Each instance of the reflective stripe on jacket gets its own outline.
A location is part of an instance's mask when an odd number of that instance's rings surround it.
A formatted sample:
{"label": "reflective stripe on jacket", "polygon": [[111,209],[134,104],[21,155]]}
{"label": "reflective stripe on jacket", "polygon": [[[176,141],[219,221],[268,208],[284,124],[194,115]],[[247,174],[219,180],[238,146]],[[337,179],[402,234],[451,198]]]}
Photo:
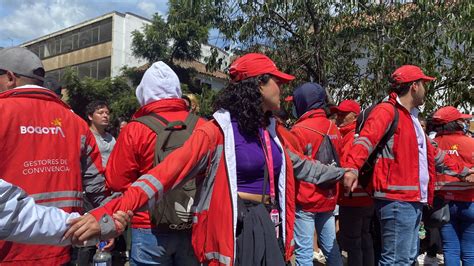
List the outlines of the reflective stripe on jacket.
{"label": "reflective stripe on jacket", "polygon": [[[358,185],[352,193],[347,192],[344,188],[342,182],[339,185],[339,193],[338,204],[342,206],[353,207],[361,207],[370,206],[373,204],[373,200],[369,194],[371,189],[370,186],[364,189],[361,185]],[[342,153],[343,155],[341,161],[344,161],[347,154],[350,150],[353,142],[355,133],[356,121],[352,123],[344,126],[339,129],[342,136]]]}
{"label": "reflective stripe on jacket", "polygon": [[[413,202],[419,202],[421,198],[419,176],[419,169],[418,146],[415,129],[409,111],[397,102],[397,93],[391,93],[389,100],[395,105],[399,112],[399,123],[394,135],[388,142],[378,157],[374,168],[373,183],[375,198]],[[390,103],[381,103],[372,110],[359,136],[354,142],[347,156],[343,166],[356,169],[360,169],[366,160],[388,129],[390,124],[394,118],[394,110]],[[463,177],[467,175],[469,170],[465,167],[448,156],[442,151],[432,145],[426,136],[429,178],[428,191],[428,202],[432,203],[433,198],[435,177],[436,171],[440,171],[454,176]]]}
{"label": "reflective stripe on jacket", "polygon": [[[94,137],[85,121],[71,111],[70,107],[61,101],[53,92],[38,86],[28,85],[0,93],[0,113],[1,117],[0,134],[2,141],[0,145],[0,175],[4,180],[21,188],[40,205],[58,207],[67,212],[81,212],[83,196],[87,196],[96,207],[104,198],[105,187],[100,154]],[[69,247],[42,246],[26,245],[0,241],[0,261],[2,265],[7,263],[27,265],[53,265],[64,264],[70,260]],[[35,219],[33,212],[30,217],[25,215],[24,219]]]}
{"label": "reflective stripe on jacket", "polygon": [[[114,148],[109,158],[106,170],[106,184],[109,189],[114,192],[123,192],[135,181],[142,175],[147,173],[153,167],[155,151],[155,146],[157,137],[155,132],[142,123],[132,122],[125,127],[121,131]],[[181,99],[175,98],[158,100],[141,107],[134,115],[133,118],[137,118],[152,113],[158,114],[169,121],[184,121],[189,113],[186,108],[185,102]],[[152,227],[148,210],[134,213],[131,223],[133,228],[150,228]],[[200,119],[197,124],[196,127],[204,123],[204,119]]]}
{"label": "reflective stripe on jacket", "polygon": [[[470,168],[474,167],[474,138],[469,137],[461,132],[452,132],[448,133],[439,133],[434,140],[438,145],[438,147],[456,158]],[[474,183],[462,182],[458,178],[443,174],[438,174],[436,182],[436,193],[442,195],[445,199],[449,200],[470,202],[474,202]]]}
{"label": "reflective stripe on jacket", "polygon": [[[147,204],[152,205],[168,190],[187,179],[193,178],[202,171],[206,172],[199,195],[196,200],[197,204],[195,209],[192,239],[193,246],[197,257],[201,262],[207,262],[211,265],[234,265],[235,251],[236,244],[235,239],[237,220],[237,190],[235,150],[230,114],[223,109],[214,114],[215,120],[208,122],[196,129],[188,141],[147,174],[140,177],[125,191],[122,197],[114,199],[102,207],[92,211],[91,214],[101,223],[103,215],[110,215],[119,210],[135,210]],[[293,234],[295,205],[295,188],[294,177],[318,184],[325,181],[343,177],[344,169],[324,165],[309,159],[300,153],[293,136],[273,119],[268,129],[271,135],[284,153],[282,168],[277,183],[282,222],[283,238],[285,245],[285,258],[290,261],[294,248]]]}

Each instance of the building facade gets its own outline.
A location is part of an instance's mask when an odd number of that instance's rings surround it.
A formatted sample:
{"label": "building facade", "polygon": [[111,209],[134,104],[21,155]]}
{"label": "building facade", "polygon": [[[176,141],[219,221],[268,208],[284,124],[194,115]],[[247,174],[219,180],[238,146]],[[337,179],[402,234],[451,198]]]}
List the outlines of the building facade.
{"label": "building facade", "polygon": [[[121,70],[124,66],[133,67],[140,67],[147,63],[145,59],[135,57],[132,52],[132,32],[136,30],[141,31],[144,25],[151,24],[150,20],[132,13],[111,12],[101,16],[67,28],[22,44],[21,46],[28,48],[40,57],[44,65],[47,77],[52,77],[60,83],[67,67],[77,71],[79,78],[90,77],[97,79],[102,79],[108,77],[114,77],[120,74]],[[226,85],[226,78],[224,73],[219,71],[215,73],[199,73],[197,78],[202,82],[209,85],[215,89],[219,89]],[[206,56],[210,50],[210,45],[203,45],[201,62],[195,64],[203,64]],[[230,56],[220,49],[218,55],[224,58],[224,62],[228,63]]]}

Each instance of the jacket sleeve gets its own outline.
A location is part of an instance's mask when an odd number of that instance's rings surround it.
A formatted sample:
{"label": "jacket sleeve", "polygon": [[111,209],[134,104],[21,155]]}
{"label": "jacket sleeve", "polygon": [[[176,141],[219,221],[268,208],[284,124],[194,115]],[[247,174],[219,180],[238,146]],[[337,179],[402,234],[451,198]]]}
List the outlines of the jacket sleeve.
{"label": "jacket sleeve", "polygon": [[85,135],[81,141],[81,168],[83,179],[83,188],[85,195],[88,201],[95,207],[99,206],[101,202],[105,199],[106,195],[105,179],[104,174],[104,170],[102,166],[102,162],[101,155],[96,142],[95,138],[90,130],[86,130]]}
{"label": "jacket sleeve", "polygon": [[365,124],[358,137],[355,138],[354,141],[345,155],[341,165],[344,167],[354,169],[357,171],[360,169],[386,133],[389,129],[392,122],[395,116],[394,109],[390,103],[382,103],[375,107],[370,114],[365,123]]}
{"label": "jacket sleeve", "polygon": [[181,148],[177,149],[165,158],[166,159],[146,174],[141,176],[124,192],[122,197],[113,199],[102,207],[95,209],[90,212],[99,222],[102,228],[107,228],[102,230],[102,235],[106,235],[112,232],[107,230],[115,230],[105,225],[104,221],[110,222],[112,214],[119,210],[126,211],[135,211],[148,204],[150,208],[161,199],[166,192],[183,182],[195,177],[206,169],[210,162],[211,150],[215,149],[214,141],[211,141],[209,135],[205,133],[202,129],[197,129]]}
{"label": "jacket sleeve", "polygon": [[297,135],[281,129],[277,131],[283,139],[286,153],[288,154],[293,166],[293,172],[296,179],[318,185],[331,184],[342,178],[345,172],[343,168],[325,165],[316,160],[310,158],[303,154],[301,144],[297,144],[296,143]]}
{"label": "jacket sleeve", "polygon": [[[124,192],[138,177],[140,168],[139,159],[137,155],[137,147],[133,139],[134,135],[137,131],[137,123],[131,123],[122,130],[107,163],[105,178],[106,182],[106,188],[114,192]],[[151,169],[152,164],[151,162],[150,167]]]}
{"label": "jacket sleeve", "polygon": [[463,161],[457,159],[454,155],[450,155],[433,144],[435,142],[431,141],[427,145],[432,145],[435,151],[435,161],[436,171],[441,174],[445,174],[451,176],[456,177],[462,180],[469,174],[469,168],[465,165]]}
{"label": "jacket sleeve", "polygon": [[293,165],[293,170],[295,178],[299,180],[304,181],[318,185],[332,184],[342,178],[345,172],[345,169],[329,165],[323,165],[320,161],[312,159],[300,153],[289,148],[287,148],[286,151],[290,158]]}
{"label": "jacket sleeve", "polygon": [[70,239],[62,240],[63,235],[67,228],[66,222],[71,219],[79,217],[79,213],[67,213],[60,209],[52,207],[37,205],[33,198],[27,196],[25,192],[19,188],[1,179],[0,180],[0,240],[9,241],[32,244],[59,245],[70,245]]}

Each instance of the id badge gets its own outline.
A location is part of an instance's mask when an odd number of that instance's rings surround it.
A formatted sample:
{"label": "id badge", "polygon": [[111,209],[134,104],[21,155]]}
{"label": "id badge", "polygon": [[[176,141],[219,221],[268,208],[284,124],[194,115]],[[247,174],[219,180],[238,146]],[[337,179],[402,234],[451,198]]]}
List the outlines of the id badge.
{"label": "id badge", "polygon": [[280,221],[279,217],[279,213],[277,209],[272,209],[270,213],[270,217],[275,226],[276,237],[279,238],[279,225]]}

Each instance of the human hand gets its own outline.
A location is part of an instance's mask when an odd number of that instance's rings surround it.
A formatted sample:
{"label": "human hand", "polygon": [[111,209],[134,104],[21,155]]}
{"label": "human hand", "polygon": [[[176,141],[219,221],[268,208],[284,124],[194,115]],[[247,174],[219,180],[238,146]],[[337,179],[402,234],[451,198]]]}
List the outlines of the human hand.
{"label": "human hand", "polygon": [[474,174],[469,174],[471,175],[466,176],[465,181],[466,182],[474,183]]}
{"label": "human hand", "polygon": [[127,211],[127,213],[126,213],[122,211],[117,211],[117,212],[113,214],[113,216],[117,232],[120,234],[123,233],[130,221],[132,216],[133,216],[133,212],[131,211]]}
{"label": "human hand", "polygon": [[96,221],[95,217],[89,214],[86,214],[82,216],[68,221],[68,223],[70,226],[64,235],[63,239],[71,238],[72,245],[83,245],[85,242],[87,240],[95,237],[98,238],[100,237],[100,225],[98,221]]}
{"label": "human hand", "polygon": [[358,184],[358,177],[354,172],[347,168],[343,178],[343,184],[345,189],[349,192],[353,192],[357,186]]}

